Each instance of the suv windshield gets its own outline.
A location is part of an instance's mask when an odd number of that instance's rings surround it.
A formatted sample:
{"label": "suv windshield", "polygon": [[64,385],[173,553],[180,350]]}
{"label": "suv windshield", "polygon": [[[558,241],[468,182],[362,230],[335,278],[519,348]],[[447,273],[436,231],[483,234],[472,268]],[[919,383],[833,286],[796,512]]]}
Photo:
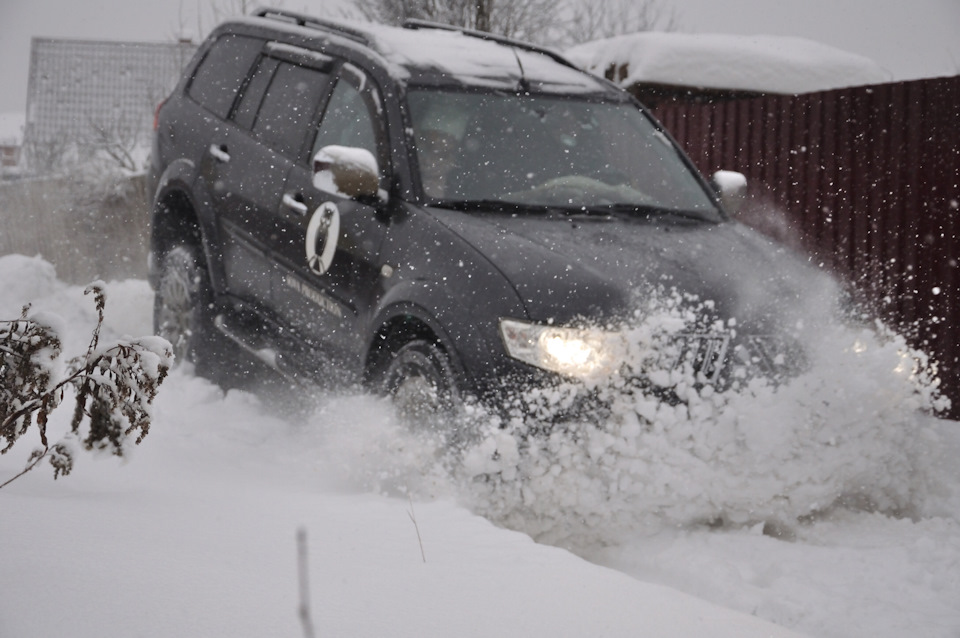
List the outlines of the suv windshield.
{"label": "suv windshield", "polygon": [[627,103],[528,94],[464,92],[413,87],[408,94],[424,194],[437,205],[458,206],[502,204],[522,209],[555,208],[588,212],[672,211],[688,214],[704,220],[720,221],[720,213],[672,143],[642,111]]}

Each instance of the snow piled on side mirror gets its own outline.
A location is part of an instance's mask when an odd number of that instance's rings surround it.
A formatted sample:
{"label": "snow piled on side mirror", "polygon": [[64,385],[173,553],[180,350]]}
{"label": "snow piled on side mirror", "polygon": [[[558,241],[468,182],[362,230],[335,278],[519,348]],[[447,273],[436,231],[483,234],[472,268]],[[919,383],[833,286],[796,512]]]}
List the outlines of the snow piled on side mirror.
{"label": "snow piled on side mirror", "polygon": [[322,147],[315,155],[313,159],[315,173],[313,183],[316,188],[344,197],[374,196],[378,195],[379,179],[379,170],[377,162],[372,153],[366,149],[333,145]]}

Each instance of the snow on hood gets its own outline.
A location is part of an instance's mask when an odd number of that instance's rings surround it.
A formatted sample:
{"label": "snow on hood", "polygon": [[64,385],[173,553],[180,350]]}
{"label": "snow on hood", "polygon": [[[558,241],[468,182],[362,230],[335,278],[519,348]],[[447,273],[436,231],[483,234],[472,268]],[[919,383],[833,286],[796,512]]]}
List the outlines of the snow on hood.
{"label": "snow on hood", "polygon": [[823,275],[740,223],[662,223],[640,220],[562,220],[531,216],[447,214],[443,223],[492,260],[516,288],[531,317],[537,320],[553,319],[561,323],[573,321],[586,308],[610,320],[635,310],[636,296],[660,285],[712,303],[721,316],[734,319],[756,331],[791,322],[804,304],[824,304],[818,293],[826,288]]}
{"label": "snow on hood", "polygon": [[791,94],[819,91],[852,86],[889,82],[893,79],[890,73],[868,58],[803,38],[761,35],[747,36],[720,34],[697,34],[644,32],[590,42],[570,49],[564,53],[575,64],[600,75],[612,66],[619,68],[626,65],[627,75],[620,83],[627,86],[640,82],[708,88]]}

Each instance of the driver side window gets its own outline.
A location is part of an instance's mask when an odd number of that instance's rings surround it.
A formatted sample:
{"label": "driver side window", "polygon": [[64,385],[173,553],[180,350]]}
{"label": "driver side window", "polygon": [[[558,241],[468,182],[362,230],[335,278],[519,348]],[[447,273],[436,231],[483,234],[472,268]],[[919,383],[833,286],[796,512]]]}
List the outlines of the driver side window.
{"label": "driver side window", "polygon": [[380,160],[380,154],[377,147],[377,126],[367,100],[363,93],[343,78],[337,84],[328,103],[318,129],[311,156],[324,147],[330,145],[337,145],[360,148],[367,150]]}

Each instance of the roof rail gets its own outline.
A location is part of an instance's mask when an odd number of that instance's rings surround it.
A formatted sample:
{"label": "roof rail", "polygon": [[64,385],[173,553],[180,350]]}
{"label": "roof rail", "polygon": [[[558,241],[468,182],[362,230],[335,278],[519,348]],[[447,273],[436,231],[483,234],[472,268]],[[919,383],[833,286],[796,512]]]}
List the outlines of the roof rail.
{"label": "roof rail", "polygon": [[467,36],[489,41],[527,51],[543,54],[564,65],[573,68],[577,68],[574,64],[555,51],[526,42],[487,32],[459,27],[452,25],[417,19],[406,19],[402,25],[405,29],[434,29],[461,33]]}
{"label": "roof rail", "polygon": [[284,21],[305,27],[343,36],[368,46],[372,44],[370,36],[358,29],[337,22],[317,18],[303,13],[268,7],[257,9],[252,15],[259,17]]}

